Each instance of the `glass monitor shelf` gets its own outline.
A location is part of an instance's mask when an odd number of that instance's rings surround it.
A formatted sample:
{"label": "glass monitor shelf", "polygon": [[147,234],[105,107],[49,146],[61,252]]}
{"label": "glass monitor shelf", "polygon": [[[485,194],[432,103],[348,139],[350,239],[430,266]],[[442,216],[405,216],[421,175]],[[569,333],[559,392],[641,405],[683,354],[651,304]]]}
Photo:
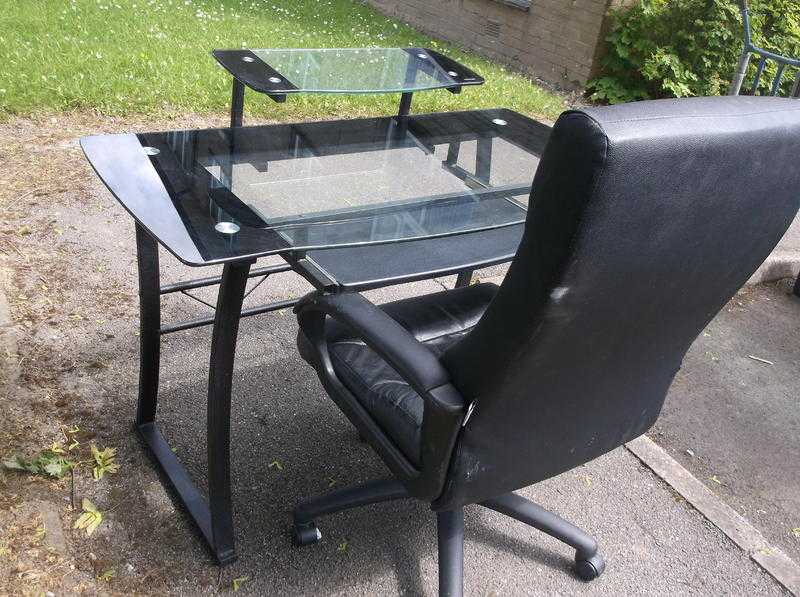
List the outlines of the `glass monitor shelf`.
{"label": "glass monitor shelf", "polygon": [[214,58],[239,81],[254,90],[273,96],[301,93],[358,94],[405,93],[437,89],[446,89],[457,93],[462,86],[483,84],[483,78],[467,67],[431,49],[422,48],[330,48],[326,49],[267,49],[213,50]]}

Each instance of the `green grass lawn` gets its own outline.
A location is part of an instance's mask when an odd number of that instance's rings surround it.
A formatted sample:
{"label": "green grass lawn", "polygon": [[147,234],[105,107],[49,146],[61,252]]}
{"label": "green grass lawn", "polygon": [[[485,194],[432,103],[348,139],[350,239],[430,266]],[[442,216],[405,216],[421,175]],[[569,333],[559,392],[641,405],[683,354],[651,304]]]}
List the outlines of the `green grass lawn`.
{"label": "green grass lawn", "polygon": [[[217,113],[229,109],[231,77],[209,56],[212,48],[273,47],[427,46],[439,49],[482,74],[488,82],[481,88],[467,88],[458,96],[442,90],[415,94],[413,111],[445,111],[484,107],[508,107],[524,113],[553,118],[563,109],[563,100],[497,64],[432,39],[353,0],[9,0],[0,14],[0,117],[90,109],[112,115],[139,114],[166,115],[186,112]],[[248,93],[246,113],[277,118],[311,118],[389,113],[396,109],[399,96],[305,95],[290,97],[285,104],[276,104],[264,96]]]}

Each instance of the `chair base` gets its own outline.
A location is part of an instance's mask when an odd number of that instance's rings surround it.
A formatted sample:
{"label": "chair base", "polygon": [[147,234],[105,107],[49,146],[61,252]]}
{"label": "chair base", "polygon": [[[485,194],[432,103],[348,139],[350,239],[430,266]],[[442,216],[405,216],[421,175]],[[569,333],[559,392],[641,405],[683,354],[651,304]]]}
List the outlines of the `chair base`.
{"label": "chair base", "polygon": [[293,526],[292,538],[295,545],[300,546],[312,545],[321,541],[322,535],[314,521],[307,523],[295,523]]}
{"label": "chair base", "polygon": [[[598,551],[597,542],[585,532],[566,520],[513,493],[509,493],[485,501],[478,504],[511,517],[537,529],[575,548],[575,572],[583,581],[590,581],[600,576],[605,569],[605,561]],[[294,511],[293,539],[296,545],[309,545],[319,542],[322,536],[314,521],[316,517],[370,504],[410,497],[404,487],[396,480],[381,480],[343,489],[298,504]],[[463,593],[464,518],[463,507],[452,510],[437,512],[437,535],[439,566],[439,596],[444,597],[460,597]]]}
{"label": "chair base", "polygon": [[576,555],[575,567],[575,571],[580,578],[586,582],[593,580],[601,575],[605,569],[605,559],[599,554],[595,554],[585,559],[579,559]]}
{"label": "chair base", "polygon": [[463,565],[464,537],[465,533],[463,508],[449,511],[437,512],[438,579],[440,597],[461,597],[463,593]]}
{"label": "chair base", "polygon": [[377,480],[360,485],[342,489],[302,502],[295,507],[293,514],[293,539],[296,545],[301,546],[314,544],[321,540],[322,536],[314,521],[316,517],[330,514],[366,505],[410,497],[402,484],[394,480]]}

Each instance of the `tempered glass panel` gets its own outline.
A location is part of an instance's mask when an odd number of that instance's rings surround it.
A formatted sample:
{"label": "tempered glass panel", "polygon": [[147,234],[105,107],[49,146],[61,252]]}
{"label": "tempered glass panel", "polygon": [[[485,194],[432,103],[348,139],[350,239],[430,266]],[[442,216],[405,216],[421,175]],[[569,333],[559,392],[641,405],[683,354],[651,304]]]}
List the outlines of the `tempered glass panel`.
{"label": "tempered glass panel", "polygon": [[525,221],[525,203],[550,128],[507,110],[477,111],[283,125],[89,137],[81,141],[87,156],[110,189],[138,221],[178,257],[188,263],[201,264],[293,251],[405,241],[497,228]]}
{"label": "tempered glass panel", "polygon": [[[442,235],[508,225],[523,221],[526,213],[514,200],[527,200],[528,185],[512,184],[497,188],[474,185],[454,175],[443,166],[448,149],[446,144],[438,144],[430,151],[416,146],[396,147],[390,145],[369,151],[369,160],[360,152],[340,155],[306,156],[265,167],[265,163],[235,162],[225,164],[216,159],[202,164],[213,178],[213,184],[228,189],[262,220],[264,228],[274,231],[295,247],[314,248],[393,241]],[[500,161],[507,156],[499,154]]]}
{"label": "tempered glass panel", "polygon": [[392,205],[406,205],[421,201],[427,202],[467,194],[480,194],[442,166],[447,152],[446,146],[436,145],[432,154],[417,147],[388,148],[371,151],[367,161],[362,153],[336,155],[299,157],[295,159],[270,163],[235,162],[227,164],[214,157],[203,164],[219,185],[227,188],[262,217],[266,225],[275,227],[285,220],[292,222],[338,212],[355,213],[377,207]]}
{"label": "tempered glass panel", "polygon": [[[479,78],[467,69],[454,63],[442,65],[429,50],[415,48],[347,48],[343,49],[258,49],[250,51],[298,89],[287,89],[296,92],[341,93],[372,93],[417,91],[475,83]],[[280,86],[281,80],[273,80],[274,85]]]}

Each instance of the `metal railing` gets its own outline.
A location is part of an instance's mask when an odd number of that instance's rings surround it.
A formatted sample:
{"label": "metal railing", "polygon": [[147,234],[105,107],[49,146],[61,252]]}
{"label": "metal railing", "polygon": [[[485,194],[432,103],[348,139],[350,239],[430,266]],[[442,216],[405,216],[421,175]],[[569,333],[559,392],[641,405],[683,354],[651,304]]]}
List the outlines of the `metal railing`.
{"label": "metal railing", "polygon": [[[744,47],[738,64],[737,69],[729,90],[729,95],[739,95],[743,86],[752,55],[759,58],[755,76],[750,92],[752,95],[756,95],[762,77],[769,61],[776,63],[778,67],[771,83],[769,95],[776,96],[780,90],[787,68],[800,68],[800,58],[793,58],[776,54],[754,45],[752,41],[752,30],[747,0],[741,0],[740,8],[743,20],[744,30]],[[794,82],[790,96],[796,98],[800,97],[800,69],[795,75]]]}

